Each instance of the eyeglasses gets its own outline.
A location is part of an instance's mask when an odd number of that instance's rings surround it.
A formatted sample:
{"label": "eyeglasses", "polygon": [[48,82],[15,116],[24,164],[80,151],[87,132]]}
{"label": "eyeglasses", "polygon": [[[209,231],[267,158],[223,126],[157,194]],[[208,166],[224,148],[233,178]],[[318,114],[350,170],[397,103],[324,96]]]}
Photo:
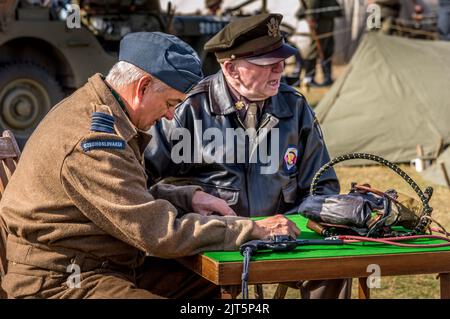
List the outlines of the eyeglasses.
{"label": "eyeglasses", "polygon": [[285,62],[284,60],[282,61],[271,64],[264,65],[260,64],[257,64],[247,60],[245,60],[249,63],[258,67],[265,69],[271,69],[279,67],[279,66],[281,62],[283,69],[285,66]]}

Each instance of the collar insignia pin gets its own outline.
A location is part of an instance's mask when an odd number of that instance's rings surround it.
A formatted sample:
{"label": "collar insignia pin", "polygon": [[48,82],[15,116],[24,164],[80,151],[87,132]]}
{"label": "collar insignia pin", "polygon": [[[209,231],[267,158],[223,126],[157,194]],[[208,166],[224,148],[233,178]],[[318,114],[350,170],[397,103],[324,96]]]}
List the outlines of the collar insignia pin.
{"label": "collar insignia pin", "polygon": [[244,106],[244,102],[240,101],[239,101],[235,103],[235,107],[237,110],[241,110],[243,109],[245,105]]}

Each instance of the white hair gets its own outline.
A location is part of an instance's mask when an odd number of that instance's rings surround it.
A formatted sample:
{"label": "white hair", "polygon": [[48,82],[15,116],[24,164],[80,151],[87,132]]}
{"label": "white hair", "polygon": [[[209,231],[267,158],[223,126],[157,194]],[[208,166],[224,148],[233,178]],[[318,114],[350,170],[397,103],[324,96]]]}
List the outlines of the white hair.
{"label": "white hair", "polygon": [[[149,74],[138,67],[132,64],[125,61],[119,61],[113,66],[106,77],[106,81],[114,87],[120,88],[125,87],[137,81],[144,76]],[[152,90],[159,92],[166,90],[168,86],[152,75],[153,80],[151,86]]]}
{"label": "white hair", "polygon": [[124,61],[119,61],[113,66],[106,77],[106,81],[115,87],[125,87],[138,80],[147,74],[147,73],[134,65]]}

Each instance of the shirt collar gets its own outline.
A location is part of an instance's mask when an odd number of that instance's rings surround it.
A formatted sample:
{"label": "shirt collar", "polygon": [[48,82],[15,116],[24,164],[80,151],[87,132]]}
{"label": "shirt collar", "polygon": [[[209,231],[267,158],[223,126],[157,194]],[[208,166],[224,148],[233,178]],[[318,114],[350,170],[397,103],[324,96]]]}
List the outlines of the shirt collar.
{"label": "shirt collar", "polygon": [[242,95],[235,89],[225,80],[225,82],[230,93],[231,98],[234,103],[235,108],[238,110],[244,109],[248,109],[248,105],[251,103],[256,103],[258,107],[258,109],[262,110],[266,101],[267,100],[257,101],[251,101],[244,96]]}

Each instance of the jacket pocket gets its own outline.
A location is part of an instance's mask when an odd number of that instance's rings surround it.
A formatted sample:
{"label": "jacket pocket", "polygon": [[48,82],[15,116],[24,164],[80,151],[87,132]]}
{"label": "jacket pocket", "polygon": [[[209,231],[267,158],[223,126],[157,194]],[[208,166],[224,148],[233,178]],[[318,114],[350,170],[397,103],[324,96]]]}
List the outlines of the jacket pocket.
{"label": "jacket pocket", "polygon": [[34,295],[40,291],[43,285],[44,278],[38,276],[26,275],[15,273],[9,273],[2,279],[2,288],[6,291],[9,298],[17,298],[34,297]]}
{"label": "jacket pocket", "polygon": [[284,200],[284,202],[289,203],[295,203],[297,198],[297,178],[295,177],[291,177],[289,181],[286,185],[282,187],[282,192]]}
{"label": "jacket pocket", "polygon": [[204,190],[205,192],[214,196],[222,199],[226,201],[229,206],[234,205],[238,203],[240,189],[233,188],[229,187],[215,186],[217,185],[211,184],[201,183],[200,185]]}

